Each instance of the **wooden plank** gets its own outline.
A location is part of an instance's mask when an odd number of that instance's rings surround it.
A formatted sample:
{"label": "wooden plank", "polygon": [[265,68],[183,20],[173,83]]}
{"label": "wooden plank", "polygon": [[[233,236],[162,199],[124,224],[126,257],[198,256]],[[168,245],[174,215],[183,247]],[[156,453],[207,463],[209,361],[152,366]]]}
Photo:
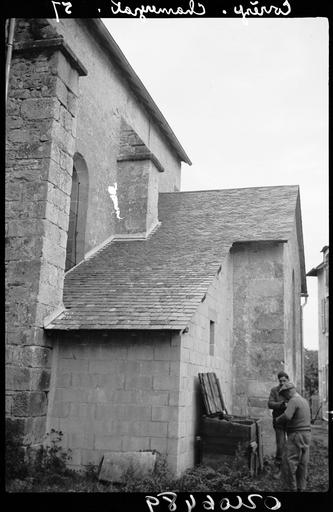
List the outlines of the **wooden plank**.
{"label": "wooden plank", "polygon": [[206,409],[206,413],[209,415],[215,414],[219,412],[216,408],[216,406],[212,395],[212,391],[209,382],[208,378],[207,373],[200,373],[199,376],[202,392]]}
{"label": "wooden plank", "polygon": [[203,378],[203,374],[201,373],[198,374],[199,380],[201,393],[203,400],[206,413],[206,414],[210,414],[210,409],[207,395],[205,389]]}
{"label": "wooden plank", "polygon": [[223,414],[224,412],[224,408],[222,403],[221,398],[220,392],[217,385],[217,377],[215,373],[211,372],[207,374],[208,380],[210,386],[212,397],[214,404],[216,412]]}
{"label": "wooden plank", "polygon": [[209,423],[204,421],[202,425],[201,432],[202,430],[202,435],[209,436],[216,436],[228,438],[234,438],[232,437],[243,439],[247,439],[250,441],[256,441],[256,437],[252,435],[252,430],[247,427],[240,428],[236,425],[231,424],[227,425],[222,425]]}
{"label": "wooden plank", "polygon": [[208,400],[209,404],[209,414],[215,414],[217,413],[214,401],[212,394],[211,388],[209,382],[207,373],[206,372],[203,376],[204,385]]}
{"label": "wooden plank", "polygon": [[212,414],[212,406],[208,392],[206,382],[205,374],[201,372],[200,376],[200,380],[201,388],[205,403],[206,411],[207,415]]}
{"label": "wooden plank", "polygon": [[218,432],[210,430],[203,430],[202,435],[206,438],[214,437],[218,438],[223,439],[227,442],[232,442],[232,440],[237,440],[242,441],[251,442],[251,439],[248,432],[231,431],[228,432],[224,431]]}
{"label": "wooden plank", "polygon": [[256,419],[251,418],[247,417],[243,417],[232,415],[231,417],[230,415],[230,420],[236,423],[247,425],[251,425],[255,423],[256,421]]}
{"label": "wooden plank", "polygon": [[201,393],[203,400],[204,405],[206,414],[210,414],[210,409],[207,395],[205,389],[203,377],[203,374],[201,373],[198,374],[199,380]]}
{"label": "wooden plank", "polygon": [[211,435],[227,437],[238,437],[241,439],[247,439],[250,441],[257,441],[256,430],[256,422],[249,425],[245,424],[237,423],[216,418],[204,417],[202,421],[201,429],[202,435],[209,436]]}
{"label": "wooden plank", "polygon": [[227,412],[225,406],[221,390],[218,379],[215,373],[211,372],[206,373],[199,373],[199,380],[201,387],[203,397],[207,415],[211,415],[224,414],[224,412]]}
{"label": "wooden plank", "polygon": [[247,446],[231,445],[222,445],[218,443],[213,442],[208,444],[204,443],[202,448],[203,452],[203,457],[207,456],[209,454],[218,454],[235,455],[239,450],[241,454],[247,454]]}
{"label": "wooden plank", "polygon": [[220,412],[218,405],[218,404],[214,391],[210,377],[211,374],[207,372],[206,377],[207,381],[207,385],[209,389],[209,394],[211,398],[212,403],[214,408],[214,412],[216,413]]}
{"label": "wooden plank", "polygon": [[236,438],[232,439],[226,439],[218,437],[211,437],[203,441],[203,446],[214,446],[219,447],[222,449],[236,449],[237,451],[238,446],[244,447],[248,447],[249,445],[248,440],[241,440]]}
{"label": "wooden plank", "polygon": [[264,465],[263,456],[263,448],[262,429],[262,424],[260,419],[256,423],[256,427],[258,450],[258,460],[259,470],[263,470]]}
{"label": "wooden plank", "polygon": [[224,402],[223,396],[220,385],[219,379],[216,378],[216,382],[218,390],[218,391],[220,398],[223,411],[225,411],[226,414],[228,414],[228,412]]}

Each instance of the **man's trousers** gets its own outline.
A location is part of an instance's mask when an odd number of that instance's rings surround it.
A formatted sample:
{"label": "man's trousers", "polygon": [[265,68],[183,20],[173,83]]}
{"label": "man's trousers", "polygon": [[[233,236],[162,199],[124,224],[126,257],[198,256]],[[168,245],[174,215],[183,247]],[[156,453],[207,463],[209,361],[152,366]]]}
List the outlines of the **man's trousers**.
{"label": "man's trousers", "polygon": [[282,466],[282,474],[284,482],[288,490],[293,491],[304,491],[306,487],[306,483],[309,455],[309,450],[311,439],[311,431],[295,431],[287,434],[287,439],[284,450]]}

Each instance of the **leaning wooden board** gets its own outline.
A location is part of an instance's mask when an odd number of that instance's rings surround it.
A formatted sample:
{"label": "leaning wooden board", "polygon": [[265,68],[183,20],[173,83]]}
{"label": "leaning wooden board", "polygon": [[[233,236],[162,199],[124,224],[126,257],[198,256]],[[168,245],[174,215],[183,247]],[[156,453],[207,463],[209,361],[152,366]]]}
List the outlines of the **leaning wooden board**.
{"label": "leaning wooden board", "polygon": [[251,471],[263,468],[263,457],[262,442],[261,421],[257,418],[234,416],[228,416],[218,378],[215,373],[199,373],[199,378],[204,405],[207,413],[202,417],[200,437],[201,439],[201,445],[202,461],[217,462],[226,456],[234,456],[238,451],[248,457],[249,465]]}
{"label": "leaning wooden board", "polygon": [[212,372],[206,373],[199,373],[199,378],[201,389],[203,399],[206,410],[206,414],[211,416],[212,415],[224,414],[227,413],[219,383],[216,374]]}
{"label": "leaning wooden board", "polygon": [[260,420],[258,421],[256,421],[257,433],[258,454],[258,461],[259,469],[262,470],[264,466],[263,455],[263,448],[262,429],[262,424]]}

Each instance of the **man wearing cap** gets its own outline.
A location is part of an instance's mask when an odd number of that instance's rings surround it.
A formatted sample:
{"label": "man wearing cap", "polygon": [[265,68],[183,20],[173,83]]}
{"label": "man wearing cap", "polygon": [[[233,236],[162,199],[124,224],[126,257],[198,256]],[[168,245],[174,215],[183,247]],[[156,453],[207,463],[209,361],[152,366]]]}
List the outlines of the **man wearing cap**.
{"label": "man wearing cap", "polygon": [[280,394],[287,402],[286,410],[282,414],[276,418],[277,425],[286,425],[287,439],[284,449],[282,467],[282,476],[289,490],[301,492],[305,490],[306,486],[307,469],[309,458],[309,449],[311,440],[310,409],[308,402],[297,392],[292,382],[286,382],[280,389]]}
{"label": "man wearing cap", "polygon": [[286,438],[285,427],[284,425],[276,425],[276,418],[282,414],[286,408],[286,403],[282,396],[278,393],[283,385],[284,384],[289,381],[289,377],[286,372],[280,371],[277,376],[279,381],[279,385],[274,387],[271,389],[268,401],[268,406],[272,411],[273,423],[273,427],[275,431],[276,443],[276,448],[275,463],[279,470],[281,465],[283,450]]}

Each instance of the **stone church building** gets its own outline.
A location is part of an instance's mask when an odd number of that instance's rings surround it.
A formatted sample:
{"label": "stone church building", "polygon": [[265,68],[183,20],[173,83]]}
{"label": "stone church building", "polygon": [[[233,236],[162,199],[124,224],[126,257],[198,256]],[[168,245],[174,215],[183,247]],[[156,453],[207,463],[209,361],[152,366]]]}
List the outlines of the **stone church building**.
{"label": "stone church building", "polygon": [[279,370],[285,369],[300,388],[302,384],[301,296],[306,292],[299,186],[285,186],[180,192],[181,163],[192,164],[167,122],[102,22],[97,19],[16,19],[7,98],[6,197],[6,413],[10,425],[16,424],[26,445],[37,445],[51,428],[64,432],[64,448],[71,448],[74,466],[97,464],[105,453],[155,450],[166,455],[171,468],[178,474],[194,463],[195,439],[202,408],[198,382],[198,372],[215,372],[219,379],[229,413],[264,418],[264,437],[272,426],[266,400]]}

